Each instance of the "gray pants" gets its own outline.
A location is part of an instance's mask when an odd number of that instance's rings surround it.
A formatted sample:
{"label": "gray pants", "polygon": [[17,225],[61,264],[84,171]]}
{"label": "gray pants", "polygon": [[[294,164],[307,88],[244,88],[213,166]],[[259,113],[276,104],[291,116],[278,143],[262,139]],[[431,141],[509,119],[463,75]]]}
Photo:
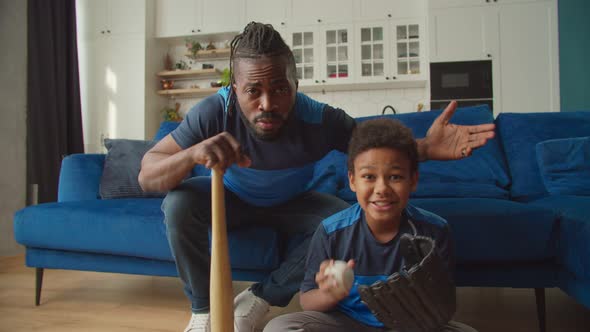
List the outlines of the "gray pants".
{"label": "gray pants", "polygon": [[[353,319],[338,311],[325,312],[309,311],[303,311],[279,316],[271,320],[264,329],[264,332],[280,332],[278,331],[309,332],[315,331],[322,332],[387,332],[412,332],[410,331],[394,331],[383,328],[378,328],[365,325]],[[452,321],[439,332],[476,332],[478,331],[462,323]]]}

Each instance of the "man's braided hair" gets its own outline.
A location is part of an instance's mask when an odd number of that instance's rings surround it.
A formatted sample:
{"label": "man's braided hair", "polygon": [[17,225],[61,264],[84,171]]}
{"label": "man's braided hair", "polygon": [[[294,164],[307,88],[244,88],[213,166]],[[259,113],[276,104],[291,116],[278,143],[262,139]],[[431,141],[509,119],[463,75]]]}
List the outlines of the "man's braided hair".
{"label": "man's braided hair", "polygon": [[[236,60],[243,59],[254,59],[264,57],[270,57],[285,56],[287,60],[288,78],[296,81],[296,75],[295,60],[293,54],[278,32],[274,29],[272,25],[255,22],[251,22],[245,27],[243,32],[235,36],[231,42],[230,59],[230,63],[229,67],[230,73],[230,84],[235,83],[234,73]],[[235,105],[236,99],[235,93],[230,89],[228,112],[232,111]]]}

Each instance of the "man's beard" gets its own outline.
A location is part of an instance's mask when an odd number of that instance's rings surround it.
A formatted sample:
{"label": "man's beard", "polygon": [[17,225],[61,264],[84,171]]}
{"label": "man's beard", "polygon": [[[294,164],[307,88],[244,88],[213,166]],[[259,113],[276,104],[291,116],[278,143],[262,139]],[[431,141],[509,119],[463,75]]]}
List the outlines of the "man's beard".
{"label": "man's beard", "polygon": [[[251,132],[256,138],[267,141],[272,141],[278,139],[281,135],[284,129],[289,118],[285,119],[282,116],[275,112],[264,112],[254,118],[252,122],[251,122],[245,117],[241,111],[239,111],[240,116],[247,125],[251,130]],[[269,119],[271,120],[276,119],[281,121],[281,125],[277,131],[269,132],[259,131],[256,126],[256,122],[263,119]]]}

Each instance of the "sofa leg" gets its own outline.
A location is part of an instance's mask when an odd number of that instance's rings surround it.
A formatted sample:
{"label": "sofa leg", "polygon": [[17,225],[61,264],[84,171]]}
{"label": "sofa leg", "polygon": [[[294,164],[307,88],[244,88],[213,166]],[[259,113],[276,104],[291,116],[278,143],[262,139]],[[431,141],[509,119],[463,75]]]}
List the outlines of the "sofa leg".
{"label": "sofa leg", "polygon": [[539,331],[542,332],[546,332],[546,315],[545,292],[545,288],[535,288],[535,293],[537,312],[539,324]]}
{"label": "sofa leg", "polygon": [[35,305],[38,306],[40,305],[41,292],[43,279],[43,275],[44,269],[42,268],[36,268],[36,292]]}

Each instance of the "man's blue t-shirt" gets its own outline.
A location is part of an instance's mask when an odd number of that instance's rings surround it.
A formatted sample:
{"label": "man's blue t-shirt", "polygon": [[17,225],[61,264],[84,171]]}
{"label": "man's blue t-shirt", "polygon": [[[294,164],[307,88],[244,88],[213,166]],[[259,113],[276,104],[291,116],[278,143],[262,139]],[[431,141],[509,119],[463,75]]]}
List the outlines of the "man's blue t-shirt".
{"label": "man's blue t-shirt", "polygon": [[241,111],[238,104],[233,112],[226,112],[229,88],[223,88],[216,94],[208,97],[193,107],[182,122],[171,134],[178,145],[184,149],[225,131],[235,137],[252,161],[250,168],[241,168],[234,164],[225,171],[224,182],[226,187],[247,203],[257,206],[273,206],[283,203],[308,190],[308,186],[313,176],[314,164],[332,150],[346,152],[355,121],[343,111],[316,101],[301,93],[297,93],[295,105],[278,138],[274,140],[261,140],[252,134],[252,130],[239,114]]}
{"label": "man's blue t-shirt", "polygon": [[310,245],[306,263],[305,276],[300,289],[304,292],[319,288],[315,281],[315,276],[319,269],[321,262],[330,259],[347,261],[351,259],[355,261],[354,282],[348,297],[338,303],[337,309],[355,320],[370,326],[383,327],[382,323],[375,318],[366,305],[362,303],[358,291],[358,285],[369,285],[379,280],[385,281],[391,274],[402,271],[405,262],[399,250],[399,240],[402,234],[406,233],[430,237],[435,240],[437,250],[451,272],[453,271],[454,259],[453,246],[448,225],[446,221],[440,217],[424,210],[408,205],[404,211],[398,234],[390,241],[386,243],[378,242],[373,236],[366,222],[364,212],[358,203],[324,220],[315,232]]}

